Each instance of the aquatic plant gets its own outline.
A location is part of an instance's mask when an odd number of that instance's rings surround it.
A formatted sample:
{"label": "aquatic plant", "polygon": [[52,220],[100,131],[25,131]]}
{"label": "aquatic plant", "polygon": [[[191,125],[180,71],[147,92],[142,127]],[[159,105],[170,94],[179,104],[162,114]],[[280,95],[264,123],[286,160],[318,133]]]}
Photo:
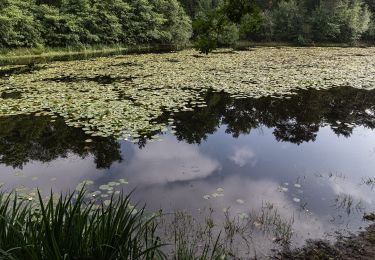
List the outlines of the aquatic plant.
{"label": "aquatic plant", "polygon": [[[141,136],[154,131],[168,131],[164,124],[157,123],[156,119],[166,111],[172,112],[187,111],[206,106],[202,95],[210,90],[226,92],[236,99],[249,97],[258,98],[266,96],[283,97],[294,94],[297,89],[325,89],[341,86],[351,86],[357,88],[370,89],[375,87],[375,69],[374,62],[375,48],[362,49],[350,48],[345,49],[333,48],[259,48],[251,51],[237,52],[217,52],[207,57],[198,55],[193,51],[184,51],[175,53],[120,56],[108,58],[101,58],[83,61],[57,62],[35,66],[29,73],[4,73],[0,80],[0,91],[2,95],[0,106],[0,116],[7,116],[23,114],[46,115],[61,115],[68,125],[81,128],[88,134],[105,137],[112,136],[119,139],[137,141]],[[14,92],[21,93],[15,98],[10,98]],[[6,67],[5,70],[10,71],[11,67]]]}
{"label": "aquatic plant", "polygon": [[137,210],[133,207],[130,207],[129,196],[121,196],[117,199],[112,198],[107,205],[99,204],[95,201],[86,201],[84,189],[78,192],[60,196],[56,201],[52,195],[47,201],[43,200],[42,195],[38,192],[38,198],[36,202],[31,198],[26,200],[18,198],[17,192],[6,195],[0,192],[0,258],[5,259],[152,259],[163,256],[160,250],[161,244],[155,233],[156,225],[153,217],[146,216],[144,209]]}
{"label": "aquatic plant", "polygon": [[[224,215],[224,221],[219,220],[212,209],[201,211],[200,215],[194,217],[190,212],[182,211],[176,211],[170,214],[166,214],[161,211],[157,213],[151,213],[136,205],[130,204],[131,194],[126,196],[121,193],[116,193],[108,199],[104,199],[94,193],[86,192],[85,185],[90,185],[91,181],[85,181],[78,185],[76,191],[65,195],[52,193],[46,197],[38,190],[32,193],[22,192],[0,193],[0,258],[5,259],[198,259],[202,260],[225,259],[245,255],[253,254],[256,248],[253,243],[254,235],[258,232],[274,237],[276,243],[289,244],[292,233],[292,222],[283,219],[270,202],[259,211],[251,212],[244,217],[240,215],[231,215],[228,210]],[[109,187],[100,187],[105,190]]]}

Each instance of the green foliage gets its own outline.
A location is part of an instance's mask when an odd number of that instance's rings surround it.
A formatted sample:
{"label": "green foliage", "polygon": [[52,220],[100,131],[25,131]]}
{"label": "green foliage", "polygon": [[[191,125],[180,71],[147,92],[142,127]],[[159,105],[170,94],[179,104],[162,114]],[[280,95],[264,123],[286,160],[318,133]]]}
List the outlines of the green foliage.
{"label": "green foliage", "polygon": [[144,210],[136,210],[129,202],[129,197],[120,196],[117,200],[113,198],[104,205],[92,200],[86,199],[86,193],[82,190],[76,194],[72,193],[65,196],[61,195],[56,201],[52,193],[49,199],[45,201],[39,192],[35,203],[33,198],[22,198],[17,194],[6,195],[1,192],[0,197],[0,258],[7,259],[153,259],[161,254],[159,250],[161,244],[155,233],[156,225],[153,218],[146,217]]}
{"label": "green foliage", "polygon": [[239,35],[244,38],[246,38],[246,36],[254,32],[258,32],[260,30],[263,18],[260,13],[261,12],[257,12],[252,14],[249,13],[245,14],[241,19],[241,21],[239,27]]}
{"label": "green foliage", "polygon": [[[225,0],[225,1],[216,3],[204,1],[200,1],[200,10],[199,17],[194,21],[193,25],[195,40],[195,48],[201,52],[207,54],[216,48],[219,47],[233,46],[238,41],[240,33],[245,33],[257,29],[260,22],[260,17],[258,14],[258,10],[255,6],[244,1]],[[210,10],[204,12],[205,8]]]}
{"label": "green foliage", "polygon": [[195,42],[195,48],[199,50],[203,53],[207,54],[218,47],[218,37],[221,32],[224,25],[224,18],[218,10],[212,10],[205,15],[194,21],[193,26],[196,39]]}
{"label": "green foliage", "polygon": [[365,33],[364,38],[364,39],[368,40],[373,41],[375,40],[375,21],[373,20],[372,20],[369,25],[369,28],[367,32]]}
{"label": "green foliage", "polygon": [[34,19],[33,14],[33,0],[27,0],[25,1],[21,0],[1,0],[0,9],[0,47],[14,48],[15,47],[34,47],[41,43],[41,39],[39,30],[39,26],[38,22]]}
{"label": "green foliage", "polygon": [[223,27],[220,34],[218,36],[218,40],[219,46],[231,46],[229,47],[235,46],[236,43],[239,39],[239,30],[237,25],[233,23],[229,23],[224,26]]}
{"label": "green foliage", "polygon": [[348,1],[344,1],[346,9],[344,17],[344,23],[341,28],[342,36],[342,40],[352,42],[354,42],[360,39],[362,34],[368,30],[371,20],[371,14],[367,6],[365,6],[362,0],[354,0],[350,1],[346,0]]}
{"label": "green foliage", "polygon": [[208,36],[199,36],[196,40],[194,44],[195,48],[201,52],[201,53],[208,54],[217,48],[217,41],[214,39]]}
{"label": "green foliage", "polygon": [[165,21],[160,27],[162,33],[161,42],[164,43],[177,43],[184,44],[188,42],[191,36],[192,32],[192,24],[190,18],[186,16],[184,10],[177,0],[157,0],[155,4],[157,12],[163,15],[164,18],[169,17]]}
{"label": "green foliage", "polygon": [[[291,0],[280,0],[276,6],[276,1],[270,1],[274,3],[264,10],[262,16],[263,17],[259,32],[258,39],[273,40],[295,42],[301,45],[305,45],[314,42],[342,42],[353,43],[359,40],[364,36],[371,38],[372,15],[370,10],[374,10],[375,5],[371,5],[371,9],[366,4],[372,2],[361,0],[323,0],[319,1],[313,0],[305,0],[301,1]],[[248,36],[255,36],[250,34]]]}
{"label": "green foliage", "polygon": [[38,13],[36,13],[36,18],[40,21],[41,27],[40,32],[46,46],[74,46],[79,45],[80,41],[79,31],[79,27],[71,15],[62,14],[59,9],[55,7],[42,4],[38,9]]}
{"label": "green foliage", "polygon": [[258,8],[255,4],[250,1],[246,0],[225,0],[225,3],[223,7],[223,10],[229,20],[230,21],[237,24],[241,23],[241,21],[244,15],[249,14],[256,14],[260,13]]}
{"label": "green foliage", "polygon": [[284,1],[280,2],[278,6],[272,13],[272,17],[274,26],[273,30],[275,39],[278,40],[292,41],[298,38],[298,37],[302,32],[302,27],[303,15],[301,9],[296,0],[292,0],[288,1]]}
{"label": "green foliage", "polygon": [[185,44],[192,38],[198,50],[207,53],[218,47],[233,46],[239,38],[249,40],[287,41],[307,45],[317,42],[341,42],[354,43],[362,39],[375,40],[375,3],[370,0],[271,0],[267,1],[255,0],[24,0],[0,0],[0,47],[8,49],[14,48],[67,47],[78,47],[88,45],[127,45],[150,44]]}
{"label": "green foliage", "polygon": [[141,43],[185,44],[191,36],[191,21],[180,4],[177,0],[70,0],[0,0],[0,47],[8,48],[45,46],[50,47],[58,47],[105,44],[122,44],[135,45]]}
{"label": "green foliage", "polygon": [[360,39],[362,35],[369,29],[371,21],[371,15],[367,6],[365,6],[362,0],[355,0],[351,1],[345,0],[337,1],[322,1],[316,8],[313,13],[311,20],[312,34],[312,38],[317,41],[329,41],[350,42],[354,42]]}

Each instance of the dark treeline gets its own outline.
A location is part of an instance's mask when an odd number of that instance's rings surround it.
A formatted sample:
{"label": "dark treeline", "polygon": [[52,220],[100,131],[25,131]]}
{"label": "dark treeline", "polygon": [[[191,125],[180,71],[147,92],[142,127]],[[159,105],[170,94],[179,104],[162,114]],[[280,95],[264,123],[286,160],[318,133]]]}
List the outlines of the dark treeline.
{"label": "dark treeline", "polygon": [[265,41],[286,41],[306,45],[323,42],[346,43],[354,43],[361,41],[373,42],[375,38],[375,0],[207,0],[0,0],[0,48],[37,47],[63,47],[101,44],[105,45],[116,44],[132,45],[141,44],[184,44],[191,40],[202,50],[202,45],[209,51],[217,47],[235,45],[238,40]]}
{"label": "dark treeline", "polygon": [[101,44],[123,44],[127,45],[144,44],[182,44],[189,40],[191,33],[191,21],[177,0],[0,0],[0,47],[5,48],[30,47],[60,47]]}
{"label": "dark treeline", "polygon": [[[199,32],[202,22],[211,24],[212,32],[211,36],[206,39],[207,41],[215,39],[217,45],[229,45],[234,44],[239,40],[264,41],[284,41],[296,43],[300,45],[314,45],[314,43],[328,42],[333,43],[348,43],[353,44],[359,41],[365,41],[370,42],[375,40],[375,0],[369,0],[251,0],[233,0],[235,2],[251,3],[258,7],[248,12],[241,12],[241,8],[237,8],[237,21],[230,20],[220,29],[218,35],[214,28],[223,20],[220,11],[223,5],[233,2],[230,0],[180,0],[188,13],[194,22],[195,36],[199,38]],[[217,10],[216,14],[212,15],[213,10]]]}

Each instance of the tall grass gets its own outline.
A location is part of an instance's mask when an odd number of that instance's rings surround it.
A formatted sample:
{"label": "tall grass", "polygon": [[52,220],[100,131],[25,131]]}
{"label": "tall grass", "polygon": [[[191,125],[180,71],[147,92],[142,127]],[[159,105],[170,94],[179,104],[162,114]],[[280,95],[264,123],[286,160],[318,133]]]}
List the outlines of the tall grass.
{"label": "tall grass", "polygon": [[62,196],[56,202],[52,195],[48,201],[44,202],[40,194],[36,203],[19,199],[16,194],[6,196],[1,192],[0,197],[0,259],[132,259],[148,259],[165,258],[160,249],[161,245],[160,239],[156,235],[156,225],[153,217],[147,217],[143,208],[139,211],[129,205],[129,196],[121,196],[117,199],[111,199],[109,205],[98,204],[93,201],[86,201],[83,189],[77,196],[73,194]]}
{"label": "tall grass", "polygon": [[85,59],[115,55],[121,55],[143,53],[160,53],[181,50],[190,46],[187,45],[166,44],[138,45],[133,46],[119,45],[84,45],[75,47],[57,48],[29,48],[7,49],[0,50],[0,66],[11,65],[24,65],[49,62],[54,61],[61,61]]}
{"label": "tall grass", "polygon": [[291,228],[292,222],[283,220],[270,203],[263,207],[261,211],[252,213],[243,219],[237,216],[231,216],[227,212],[223,223],[214,221],[212,208],[208,213],[202,211],[203,221],[198,220],[187,212],[177,211],[172,214],[147,214],[144,208],[133,207],[130,203],[130,195],[125,196],[121,194],[101,203],[87,194],[83,187],[80,191],[55,197],[53,193],[44,200],[38,191],[36,199],[13,192],[8,195],[0,192],[0,259],[44,259],[63,260],[120,259],[131,260],[135,259],[156,260],[168,259],[183,260],[204,260],[237,259],[241,256],[257,255],[253,236],[260,232],[270,234],[277,239],[277,243],[285,245],[289,243],[292,233]]}

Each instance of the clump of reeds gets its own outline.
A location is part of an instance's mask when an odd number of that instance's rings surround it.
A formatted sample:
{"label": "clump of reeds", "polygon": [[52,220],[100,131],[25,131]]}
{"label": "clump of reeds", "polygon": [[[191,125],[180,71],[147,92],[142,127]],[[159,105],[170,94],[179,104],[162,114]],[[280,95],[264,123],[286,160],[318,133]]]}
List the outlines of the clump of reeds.
{"label": "clump of reeds", "polygon": [[120,195],[117,199],[112,198],[106,205],[85,199],[85,193],[84,189],[76,194],[62,195],[56,200],[52,196],[44,203],[40,193],[36,201],[20,199],[14,193],[7,195],[0,193],[0,259],[7,259],[139,259],[149,259],[162,258],[163,255],[160,250],[161,244],[160,239],[155,235],[156,227],[154,217],[148,217],[143,208],[138,210],[129,204],[129,196]]}

